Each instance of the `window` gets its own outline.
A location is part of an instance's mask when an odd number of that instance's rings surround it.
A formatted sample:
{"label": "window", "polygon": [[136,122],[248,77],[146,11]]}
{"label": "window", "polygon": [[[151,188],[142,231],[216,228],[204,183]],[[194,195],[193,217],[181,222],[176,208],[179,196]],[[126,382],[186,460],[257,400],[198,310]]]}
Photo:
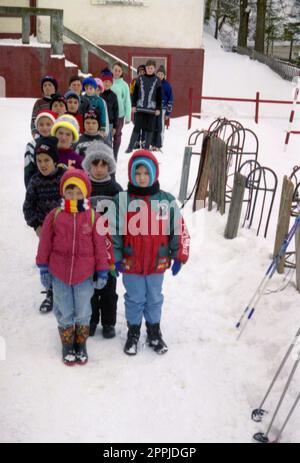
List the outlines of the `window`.
{"label": "window", "polygon": [[[157,70],[162,64],[164,66],[167,71],[168,60],[167,57],[159,56],[161,57],[149,56],[142,57],[140,56],[132,56],[132,65],[136,70],[138,66],[142,64],[146,64],[146,62],[148,59],[152,59],[156,61],[156,66]],[[136,74],[133,70],[132,73],[132,78],[136,77]]]}

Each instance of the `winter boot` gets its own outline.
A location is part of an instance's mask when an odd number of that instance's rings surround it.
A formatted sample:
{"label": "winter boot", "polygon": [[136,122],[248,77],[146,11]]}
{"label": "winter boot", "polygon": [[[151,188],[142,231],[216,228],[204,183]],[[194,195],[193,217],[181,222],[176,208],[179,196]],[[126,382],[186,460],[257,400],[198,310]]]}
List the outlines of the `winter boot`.
{"label": "winter boot", "polygon": [[76,357],[74,349],[74,341],[75,331],[74,326],[71,326],[67,328],[58,327],[59,332],[62,344],[62,359],[65,365],[70,366],[71,366],[75,365],[76,361]]}
{"label": "winter boot", "polygon": [[97,328],[97,324],[93,322],[90,322],[89,335],[91,337],[93,337],[95,334]]}
{"label": "winter boot", "polygon": [[128,330],[127,339],[126,343],[124,347],[124,351],[127,355],[132,356],[137,354],[137,345],[139,340],[141,324],[139,325],[130,325],[128,322]]}
{"label": "winter boot", "polygon": [[110,339],[116,336],[115,327],[112,325],[103,325],[103,337],[107,339]]}
{"label": "winter boot", "polygon": [[77,363],[81,365],[85,365],[88,361],[88,357],[86,345],[86,341],[89,335],[89,325],[75,325],[75,347],[76,359]]}
{"label": "winter boot", "polygon": [[160,325],[159,323],[155,324],[151,324],[147,322],[146,321],[147,335],[147,341],[150,347],[152,347],[155,352],[159,354],[163,354],[167,352],[168,348],[166,344],[162,338],[162,334],[160,330]]}
{"label": "winter boot", "polygon": [[40,309],[39,309],[41,313],[47,313],[52,311],[53,307],[53,291],[51,287],[50,289],[46,291],[42,291],[43,294],[46,294],[46,298],[45,299],[40,306]]}

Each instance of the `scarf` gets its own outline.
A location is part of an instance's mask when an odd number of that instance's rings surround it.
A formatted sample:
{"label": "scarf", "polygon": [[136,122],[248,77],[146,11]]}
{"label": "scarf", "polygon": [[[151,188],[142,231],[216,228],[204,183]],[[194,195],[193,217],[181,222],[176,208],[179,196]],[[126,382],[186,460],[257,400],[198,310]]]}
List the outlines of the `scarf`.
{"label": "scarf", "polygon": [[158,181],[151,186],[145,188],[134,186],[133,184],[129,183],[128,186],[128,193],[135,196],[151,196],[158,193],[160,190],[160,185]]}
{"label": "scarf", "polygon": [[68,200],[63,198],[61,202],[61,210],[70,213],[74,213],[83,212],[90,209],[91,207],[90,202],[88,199],[78,200]]}

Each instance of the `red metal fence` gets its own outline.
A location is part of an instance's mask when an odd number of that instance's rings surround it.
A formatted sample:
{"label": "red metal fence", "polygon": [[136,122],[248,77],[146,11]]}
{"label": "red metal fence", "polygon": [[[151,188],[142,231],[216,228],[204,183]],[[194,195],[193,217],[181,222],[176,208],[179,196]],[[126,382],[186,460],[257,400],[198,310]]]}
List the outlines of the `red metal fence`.
{"label": "red metal fence", "polygon": [[[260,98],[260,92],[256,92],[256,96],[254,99],[248,98],[241,98],[221,97],[199,96],[194,96],[194,92],[193,88],[189,88],[189,112],[188,125],[188,129],[190,129],[192,125],[193,110],[193,106],[194,102],[199,102],[202,104],[202,100],[225,101],[241,102],[254,103],[255,105],[255,122],[258,123],[259,121],[259,114],[260,104],[287,104],[291,105],[295,102],[291,101],[279,100],[269,100]],[[296,103],[300,105],[300,101]]]}

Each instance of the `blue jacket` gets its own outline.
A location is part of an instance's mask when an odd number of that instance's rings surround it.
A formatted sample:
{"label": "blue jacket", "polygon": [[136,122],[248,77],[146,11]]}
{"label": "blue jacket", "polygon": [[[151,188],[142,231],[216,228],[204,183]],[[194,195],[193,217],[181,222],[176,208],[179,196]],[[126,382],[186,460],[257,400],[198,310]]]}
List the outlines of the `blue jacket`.
{"label": "blue jacket", "polygon": [[162,86],[162,109],[166,109],[166,115],[169,116],[173,109],[174,98],[173,93],[172,87],[169,82],[165,79],[163,79],[161,84]]}

